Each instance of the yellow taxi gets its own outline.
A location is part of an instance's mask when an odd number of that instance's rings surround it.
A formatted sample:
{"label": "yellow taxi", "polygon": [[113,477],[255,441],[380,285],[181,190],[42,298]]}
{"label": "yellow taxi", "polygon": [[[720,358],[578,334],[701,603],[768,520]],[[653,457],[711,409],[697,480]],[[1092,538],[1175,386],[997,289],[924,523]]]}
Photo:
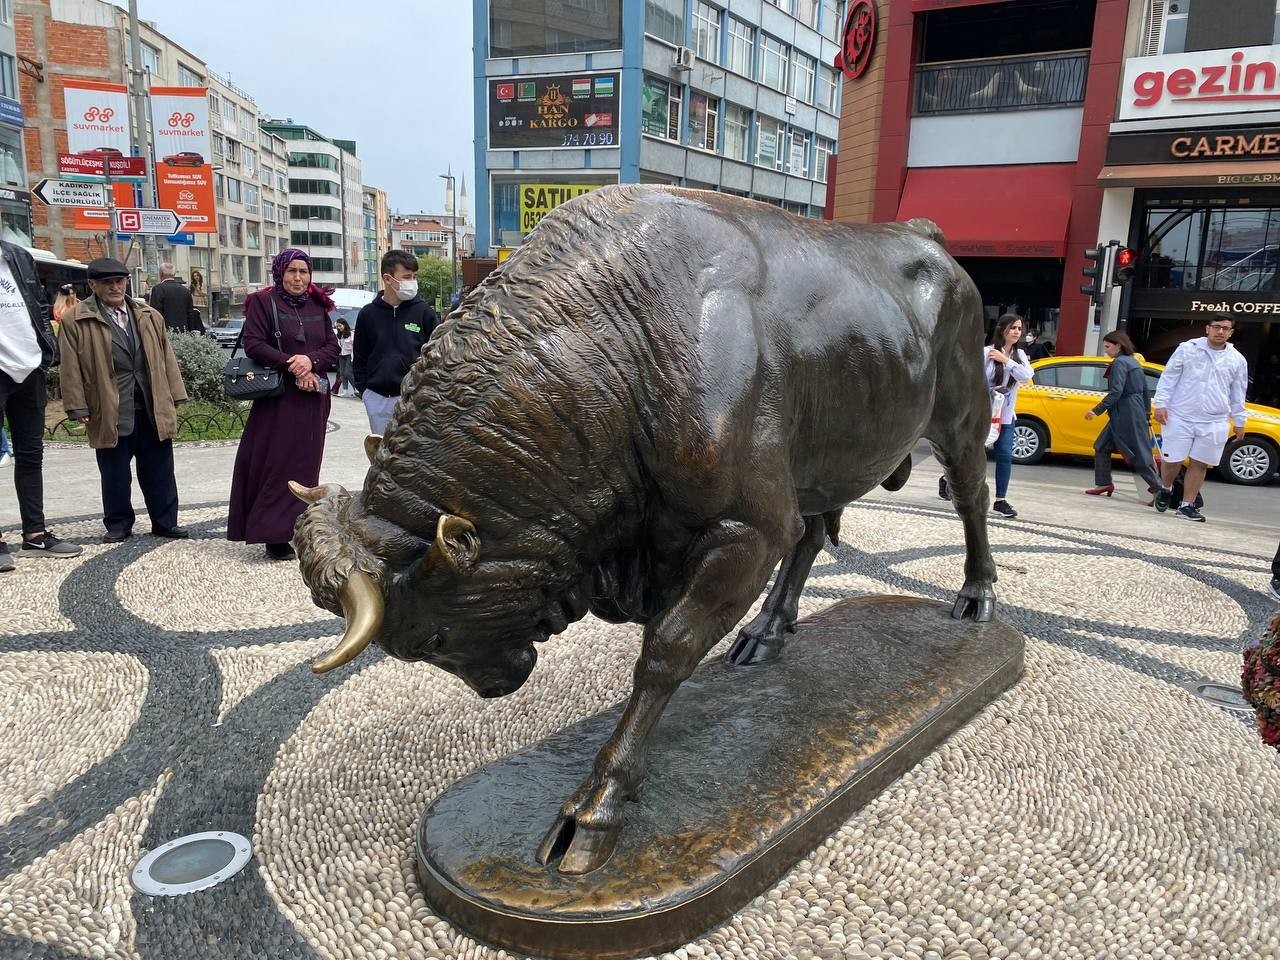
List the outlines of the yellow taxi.
{"label": "yellow taxi", "polygon": [[[1035,464],[1048,453],[1093,456],[1093,443],[1108,419],[1104,416],[1086,422],[1083,414],[1096,405],[1106,392],[1105,371],[1110,361],[1104,356],[1061,356],[1034,361],[1034,381],[1021,387],[1017,395],[1013,461],[1020,464]],[[1218,466],[1222,478],[1239,484],[1258,485],[1269,483],[1280,469],[1280,409],[1247,403],[1246,437],[1241,442],[1229,441]],[[1140,358],[1153,397],[1163,367]],[[1152,432],[1158,437],[1161,426],[1151,419]]]}

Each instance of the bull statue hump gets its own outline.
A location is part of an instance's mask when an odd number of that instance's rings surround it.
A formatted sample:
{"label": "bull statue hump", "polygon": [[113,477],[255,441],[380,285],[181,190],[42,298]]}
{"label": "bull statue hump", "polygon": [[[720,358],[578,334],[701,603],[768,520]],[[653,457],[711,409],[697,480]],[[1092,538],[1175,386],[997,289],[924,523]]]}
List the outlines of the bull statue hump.
{"label": "bull statue hump", "polygon": [[402,401],[383,438],[369,443],[371,463],[362,491],[298,488],[310,502],[294,535],[303,575],[318,604],[348,619],[347,635],[321,668],[344,664],[372,641],[397,658],[431,663],[456,675],[484,698],[512,694],[534,670],[539,644],[587,614],[645,624],[629,705],[580,787],[562,804],[535,855],[567,874],[589,873],[609,858],[623,824],[623,802],[638,794],[648,737],[676,688],[751,606],[780,562],[780,572],[759,615],[740,631],[726,657],[735,665],[760,665],[780,656],[812,563],[827,538],[836,540],[841,509],[881,484],[895,490],[907,481],[913,445],[927,437],[947,474],[966,540],[964,579],[952,616],[991,619],[996,572],[988,544],[985,438],[989,411],[980,355],[984,324],[978,290],[940,244],[941,235],[929,221],[856,227],[800,218],[768,205],[712,192],[629,184],[602,188],[563,204],[440,325],[406,379]]}

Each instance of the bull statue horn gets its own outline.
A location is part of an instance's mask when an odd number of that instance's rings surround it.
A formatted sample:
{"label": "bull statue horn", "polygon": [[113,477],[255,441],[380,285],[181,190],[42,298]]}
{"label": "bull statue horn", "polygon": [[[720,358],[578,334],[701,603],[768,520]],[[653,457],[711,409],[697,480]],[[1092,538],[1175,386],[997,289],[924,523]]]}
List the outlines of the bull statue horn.
{"label": "bull statue horn", "polygon": [[342,639],[332,652],[314,663],[312,667],[314,673],[324,673],[350,662],[366,649],[381,629],[385,611],[383,598],[375,582],[363,571],[353,570],[346,580],[340,592],[340,599],[346,624],[346,629]]}
{"label": "bull statue horn", "polygon": [[338,484],[324,484],[310,488],[292,480],[288,482],[290,490],[302,501],[311,504],[336,493],[347,494],[346,489]]}
{"label": "bull statue horn", "polygon": [[377,451],[382,439],[380,435],[369,434],[364,438],[364,450],[371,465],[375,459]]}

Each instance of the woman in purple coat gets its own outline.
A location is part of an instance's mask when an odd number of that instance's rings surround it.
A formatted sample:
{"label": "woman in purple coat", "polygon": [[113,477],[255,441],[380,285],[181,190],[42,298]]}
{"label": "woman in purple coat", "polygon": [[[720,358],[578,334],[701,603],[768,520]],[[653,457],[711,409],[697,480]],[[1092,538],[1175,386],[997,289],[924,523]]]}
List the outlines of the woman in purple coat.
{"label": "woman in purple coat", "polygon": [[287,483],[292,479],[308,486],[318,485],[327,422],[331,403],[327,380],[322,375],[336,368],[340,350],[328,313],[335,306],[323,291],[311,284],[311,261],[307,254],[291,247],[278,254],[272,263],[273,286],[246,297],[243,336],[244,352],[258,364],[282,370],[285,387],[282,395],[254,401],[238,451],[233,474],[227,540],[266,544],[267,557],[285,561],[296,556],[290,544],[296,520],[306,505],[292,494]]}

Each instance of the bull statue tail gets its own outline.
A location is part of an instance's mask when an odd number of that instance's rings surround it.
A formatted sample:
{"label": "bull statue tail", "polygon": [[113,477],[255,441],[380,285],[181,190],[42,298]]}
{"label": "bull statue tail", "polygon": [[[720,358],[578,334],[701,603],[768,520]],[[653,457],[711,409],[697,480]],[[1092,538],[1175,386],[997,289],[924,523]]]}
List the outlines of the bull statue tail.
{"label": "bull statue tail", "polygon": [[896,469],[880,483],[883,488],[891,492],[899,490],[905,485],[911,473],[912,462],[909,454]]}
{"label": "bull statue tail", "polygon": [[904,222],[905,226],[937,243],[945,249],[946,245],[946,239],[942,231],[935,222],[927,218],[914,218]]}

